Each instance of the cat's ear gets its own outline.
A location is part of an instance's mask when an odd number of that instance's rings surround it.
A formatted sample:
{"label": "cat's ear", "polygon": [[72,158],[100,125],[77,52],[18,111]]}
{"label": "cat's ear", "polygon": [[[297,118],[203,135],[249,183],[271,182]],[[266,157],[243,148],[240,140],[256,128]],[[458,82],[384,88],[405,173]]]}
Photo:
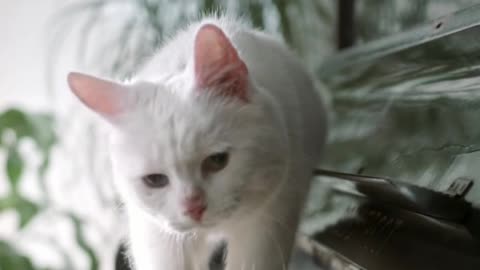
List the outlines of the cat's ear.
{"label": "cat's ear", "polygon": [[128,88],[121,84],[80,73],[72,72],[67,75],[68,84],[73,93],[88,107],[97,113],[110,120],[113,120],[126,111],[128,102],[129,93]]}
{"label": "cat's ear", "polygon": [[246,65],[240,58],[236,50],[232,44],[221,29],[211,24],[204,24],[198,31],[195,38],[194,47],[194,67],[196,87],[200,90],[205,90],[218,91],[220,95],[236,97],[244,101],[248,101],[248,71]]}

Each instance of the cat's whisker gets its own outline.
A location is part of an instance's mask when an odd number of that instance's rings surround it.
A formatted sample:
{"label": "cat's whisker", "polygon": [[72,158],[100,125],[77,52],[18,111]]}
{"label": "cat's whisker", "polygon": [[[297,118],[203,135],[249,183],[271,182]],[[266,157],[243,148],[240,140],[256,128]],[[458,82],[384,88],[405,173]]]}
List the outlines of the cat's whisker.
{"label": "cat's whisker", "polygon": [[169,246],[174,249],[174,251],[176,255],[177,261],[179,260],[178,258],[182,258],[181,256],[183,255],[180,249],[178,243],[177,245],[178,240],[177,239],[177,235],[175,234],[176,235],[171,235],[171,237],[169,239]]}

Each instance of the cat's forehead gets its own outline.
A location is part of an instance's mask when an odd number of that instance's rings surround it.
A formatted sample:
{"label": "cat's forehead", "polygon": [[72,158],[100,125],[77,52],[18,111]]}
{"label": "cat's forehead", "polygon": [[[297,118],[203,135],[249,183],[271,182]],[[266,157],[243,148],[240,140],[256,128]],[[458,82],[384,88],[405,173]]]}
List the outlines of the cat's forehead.
{"label": "cat's forehead", "polygon": [[202,151],[206,148],[212,148],[227,139],[229,128],[233,112],[226,106],[207,102],[200,97],[191,97],[191,99],[186,99],[164,89],[158,89],[159,93],[152,95],[148,102],[143,102],[143,106],[138,108],[128,116],[128,118],[120,127],[115,134],[117,143],[124,145],[132,144],[140,148],[159,148],[163,149],[172,148],[176,148],[176,152],[181,152]]}
{"label": "cat's forehead", "polygon": [[121,125],[117,132],[115,141],[119,144],[128,147],[135,147],[149,151],[153,149],[174,149],[176,153],[182,153],[186,155],[196,152],[200,153],[213,151],[219,147],[231,144],[240,136],[252,120],[252,110],[247,105],[235,100],[228,100],[218,96],[209,95],[209,92],[197,92],[191,89],[179,89],[187,86],[182,84],[162,83],[150,83],[142,86],[150,88],[137,89],[137,104],[135,110],[128,113],[126,121]]}
{"label": "cat's forehead", "polygon": [[[203,127],[208,128],[213,124],[218,125],[230,120],[227,119],[237,116],[241,103],[234,99],[224,99],[219,96],[215,96],[215,91],[200,91],[189,81],[191,81],[186,74],[173,74],[170,76],[164,75],[161,80],[153,81],[146,80],[148,83],[133,84],[133,89],[136,93],[136,106],[134,115],[134,121],[139,121],[146,120],[152,124],[156,124],[152,128],[178,124],[184,123],[200,129]],[[137,80],[141,82],[145,80]]]}

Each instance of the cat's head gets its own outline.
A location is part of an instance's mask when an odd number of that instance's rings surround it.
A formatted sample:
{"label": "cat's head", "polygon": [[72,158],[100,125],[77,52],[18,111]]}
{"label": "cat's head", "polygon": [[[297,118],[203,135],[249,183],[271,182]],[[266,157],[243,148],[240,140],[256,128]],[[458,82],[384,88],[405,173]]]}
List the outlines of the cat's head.
{"label": "cat's head", "polygon": [[111,124],[112,130],[110,149],[116,186],[129,208],[142,211],[159,223],[178,231],[218,225],[232,218],[247,214],[256,207],[275,190],[275,185],[282,179],[286,160],[286,143],[273,122],[267,104],[254,95],[254,87],[245,64],[223,31],[214,25],[204,25],[196,32],[191,63],[184,71],[168,81],[153,82],[139,81],[127,84],[105,80],[78,73],[71,73],[68,78],[71,89],[85,105],[100,115]]}

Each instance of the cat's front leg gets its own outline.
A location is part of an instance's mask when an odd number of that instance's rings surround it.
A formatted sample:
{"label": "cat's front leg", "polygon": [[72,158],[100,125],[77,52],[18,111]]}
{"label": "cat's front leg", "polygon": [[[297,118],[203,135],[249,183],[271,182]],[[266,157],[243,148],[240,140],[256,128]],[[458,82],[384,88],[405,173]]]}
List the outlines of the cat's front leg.
{"label": "cat's front leg", "polygon": [[299,216],[303,205],[303,199],[299,198],[297,201],[291,201],[285,200],[282,204],[263,209],[256,215],[254,215],[240,225],[231,230],[228,234],[228,248],[226,262],[226,270],[282,270],[287,269],[298,225]]}
{"label": "cat's front leg", "polygon": [[285,182],[276,192],[271,192],[274,197],[268,198],[267,203],[249,215],[241,218],[227,230],[226,235],[228,241],[228,245],[226,261],[226,270],[287,270],[294,243],[299,222],[310,185],[310,170],[305,169],[296,174],[292,173],[293,177],[289,177],[289,181]]}
{"label": "cat's front leg", "polygon": [[292,246],[294,241],[295,233],[294,229],[287,229],[271,222],[265,221],[261,222],[257,221],[250,226],[245,226],[243,230],[233,231],[228,243],[228,248],[226,262],[226,270],[282,270],[287,269]]}

